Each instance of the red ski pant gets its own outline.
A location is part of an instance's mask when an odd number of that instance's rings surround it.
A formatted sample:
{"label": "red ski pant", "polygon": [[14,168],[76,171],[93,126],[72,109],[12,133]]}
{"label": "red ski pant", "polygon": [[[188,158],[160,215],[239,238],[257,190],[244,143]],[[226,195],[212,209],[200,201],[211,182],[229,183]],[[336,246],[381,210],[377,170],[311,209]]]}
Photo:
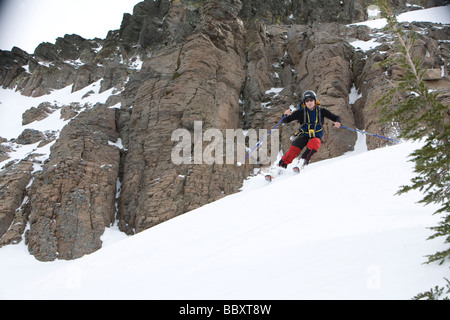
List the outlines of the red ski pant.
{"label": "red ski pant", "polygon": [[311,150],[318,151],[322,143],[320,139],[319,138],[315,138],[309,139],[309,137],[303,136],[299,138],[295,140],[294,140],[290,148],[286,154],[286,155],[282,157],[283,161],[287,164],[288,164],[292,163],[295,158],[299,155],[302,149],[306,146],[309,150],[305,151],[307,152],[311,152]]}

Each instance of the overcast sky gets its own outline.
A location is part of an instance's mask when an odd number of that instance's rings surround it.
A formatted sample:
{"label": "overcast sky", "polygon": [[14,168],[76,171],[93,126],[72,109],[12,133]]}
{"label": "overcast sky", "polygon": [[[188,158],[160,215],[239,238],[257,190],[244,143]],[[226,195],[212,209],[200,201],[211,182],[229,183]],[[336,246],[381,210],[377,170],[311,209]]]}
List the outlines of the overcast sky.
{"label": "overcast sky", "polygon": [[31,54],[41,42],[48,42],[55,43],[57,37],[62,37],[66,34],[77,34],[87,39],[97,38],[105,38],[109,30],[119,29],[122,21],[123,13],[132,13],[134,5],[143,0],[0,0],[0,50],[11,50],[15,45]]}

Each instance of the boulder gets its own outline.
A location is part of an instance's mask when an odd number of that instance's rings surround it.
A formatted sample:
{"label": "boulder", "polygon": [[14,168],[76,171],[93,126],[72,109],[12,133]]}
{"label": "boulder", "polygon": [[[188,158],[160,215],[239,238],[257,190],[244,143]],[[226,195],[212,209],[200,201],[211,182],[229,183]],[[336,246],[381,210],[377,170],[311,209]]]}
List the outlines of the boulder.
{"label": "boulder", "polygon": [[43,133],[38,130],[30,129],[25,129],[19,136],[16,141],[16,143],[25,145],[34,144],[45,139],[46,139],[46,137]]}
{"label": "boulder", "polygon": [[438,80],[442,78],[442,71],[439,69],[428,69],[425,71],[424,78],[422,78],[426,81]]}
{"label": "boulder", "polygon": [[44,102],[40,104],[39,104],[37,108],[33,107],[24,112],[22,116],[22,125],[26,125],[36,121],[40,121],[48,117],[48,115],[54,112],[54,106],[50,105],[52,104],[48,102]]}

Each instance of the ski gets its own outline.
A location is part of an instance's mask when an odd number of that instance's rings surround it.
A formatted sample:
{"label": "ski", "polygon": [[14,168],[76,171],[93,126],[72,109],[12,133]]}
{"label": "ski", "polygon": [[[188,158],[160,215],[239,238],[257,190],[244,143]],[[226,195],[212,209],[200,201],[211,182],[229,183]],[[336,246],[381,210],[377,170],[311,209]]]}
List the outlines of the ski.
{"label": "ski", "polygon": [[298,162],[296,166],[294,167],[293,168],[294,173],[297,173],[298,174],[305,169],[307,165],[308,164],[301,160],[298,160]]}
{"label": "ski", "polygon": [[[265,175],[265,180],[269,182],[270,183],[277,177],[282,174],[287,169],[279,168],[281,167],[277,167],[275,168],[271,168],[270,172],[269,173]],[[295,167],[292,169],[294,173],[299,174],[300,172],[300,167]],[[276,172],[273,172],[274,171]]]}
{"label": "ski", "polygon": [[265,175],[265,180],[269,182],[269,183],[273,181],[276,177],[282,174],[285,169],[284,169],[280,167],[276,166],[270,168],[268,173],[266,174]]}

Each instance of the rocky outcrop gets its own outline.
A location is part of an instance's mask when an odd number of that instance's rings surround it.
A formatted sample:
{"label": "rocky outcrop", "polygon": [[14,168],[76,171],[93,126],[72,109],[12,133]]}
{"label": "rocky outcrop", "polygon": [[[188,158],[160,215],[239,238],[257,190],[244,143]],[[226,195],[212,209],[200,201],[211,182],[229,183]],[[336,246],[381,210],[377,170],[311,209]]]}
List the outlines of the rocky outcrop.
{"label": "rocky outcrop", "polygon": [[105,40],[98,39],[87,40],[75,35],[66,35],[62,38],[58,38],[55,44],[43,43],[38,46],[33,55],[31,55],[16,47],[10,52],[0,51],[0,63],[3,67],[0,76],[0,85],[5,88],[20,90],[23,95],[37,97],[48,94],[55,89],[61,89],[71,85],[73,92],[80,90],[92,83],[102,79],[102,92],[123,83],[134,70],[130,65],[122,63],[126,54],[125,47],[119,44],[118,31],[111,31]]}
{"label": "rocky outcrop", "polygon": [[44,166],[42,171],[35,179],[31,188],[30,211],[30,229],[26,236],[30,252],[39,260],[47,261],[57,259],[75,259],[99,249],[102,243],[100,239],[105,229],[113,224],[115,219],[115,213],[116,189],[120,158],[120,151],[116,146],[109,144],[118,140],[115,122],[115,111],[107,108],[101,104],[82,113],[63,129],[57,142],[53,145],[50,159]]}
{"label": "rocky outcrop", "polygon": [[266,24],[283,24],[288,25],[292,24],[305,25],[316,22],[323,23],[335,22],[346,24],[366,20],[367,16],[366,7],[367,9],[367,0],[310,0],[290,1],[280,5],[280,1],[272,0],[267,1],[261,0],[251,0],[249,1],[243,1],[244,5],[241,15],[247,19],[257,19],[262,21]]}
{"label": "rocky outcrop", "polygon": [[[270,129],[277,123],[285,109],[297,106],[301,95],[307,89],[317,91],[321,105],[342,116],[344,125],[390,136],[400,129],[396,124],[382,125],[378,119],[379,110],[370,107],[389,86],[389,81],[401,75],[395,67],[382,67],[379,63],[396,53],[389,36],[379,32],[375,35],[368,27],[344,25],[366,19],[367,0],[325,1],[289,1],[281,5],[280,1],[238,0],[145,0],[136,5],[132,15],[125,13],[120,29],[111,31],[105,39],[86,40],[74,34],[58,38],[55,44],[43,43],[31,55],[15,47],[11,52],[0,51],[0,85],[34,97],[69,86],[74,93],[100,80],[98,92],[87,92],[86,96],[114,89],[105,104],[92,105],[76,102],[60,105],[50,100],[28,109],[23,116],[23,125],[35,124],[58,112],[69,123],[59,132],[42,132],[28,128],[13,140],[0,139],[0,161],[4,161],[0,173],[0,246],[21,241],[24,235],[30,252],[39,260],[74,259],[101,249],[104,230],[114,224],[129,235],[143,231],[169,219],[238,191],[244,179],[253,173],[254,165],[237,166],[224,163],[198,164],[193,161],[176,165],[172,160],[172,152],[178,141],[173,141],[172,133],[178,129],[185,129],[191,137],[190,147],[199,146],[203,152],[209,141],[198,141],[198,123],[202,133],[211,128],[224,135],[227,129]],[[428,71],[429,85],[442,91],[444,99],[448,99],[449,28],[422,23],[404,26],[422,29],[413,51]],[[354,132],[334,129],[327,122],[324,142],[314,161],[339,156],[353,149],[357,137]],[[18,145],[39,146],[23,160],[8,160],[9,154]],[[280,126],[281,147],[286,150],[297,123]],[[370,50],[360,50],[350,44],[356,40],[375,40],[381,45]],[[387,144],[379,139],[368,139],[369,149]],[[51,146],[50,156],[46,158],[38,151],[44,145]],[[395,1],[397,8],[404,8],[406,1]]]}
{"label": "rocky outcrop", "polygon": [[[396,54],[397,49],[390,41],[390,37],[382,34],[377,40],[381,45],[376,48],[363,53],[359,52],[360,58],[357,68],[360,70],[355,70],[355,84],[362,96],[354,103],[355,120],[358,128],[365,128],[367,131],[393,138],[397,135],[401,129],[398,124],[394,123],[388,124],[382,124],[379,119],[380,109],[372,107],[379,98],[389,90],[390,80],[395,79],[402,76],[402,72],[394,65],[381,66],[381,63],[391,56]],[[450,27],[435,27],[430,24],[424,23],[403,24],[406,29],[414,28],[419,33],[413,49],[413,59],[420,61],[420,66],[425,70],[439,69],[441,72],[439,76],[432,79],[426,79],[430,88],[439,90],[443,100],[450,93],[448,75],[450,46],[445,39],[448,35],[450,31]],[[374,149],[386,145],[386,141],[371,137],[367,137],[367,144],[369,149]]]}
{"label": "rocky outcrop", "polygon": [[16,243],[20,242],[27,223],[28,216],[27,207],[27,201],[26,190],[32,178],[32,172],[33,166],[31,161],[26,160],[16,165],[10,166],[0,172],[0,247],[7,244]]}
{"label": "rocky outcrop", "polygon": [[222,165],[186,165],[174,166],[171,160],[171,151],[174,145],[171,141],[172,132],[179,128],[186,128],[194,133],[194,121],[202,121],[204,128],[215,128],[221,130],[237,128],[239,124],[239,94],[245,80],[243,40],[245,31],[242,22],[237,16],[241,5],[240,1],[210,1],[204,6],[202,20],[194,32],[183,44],[172,49],[156,54],[144,64],[142,72],[156,75],[143,83],[137,93],[130,124],[127,155],[125,161],[123,183],[119,209],[119,227],[127,233],[139,232],[185,212],[196,208],[207,202],[216,200],[225,195],[238,191],[239,186],[234,182],[244,178],[244,173],[240,170]]}

